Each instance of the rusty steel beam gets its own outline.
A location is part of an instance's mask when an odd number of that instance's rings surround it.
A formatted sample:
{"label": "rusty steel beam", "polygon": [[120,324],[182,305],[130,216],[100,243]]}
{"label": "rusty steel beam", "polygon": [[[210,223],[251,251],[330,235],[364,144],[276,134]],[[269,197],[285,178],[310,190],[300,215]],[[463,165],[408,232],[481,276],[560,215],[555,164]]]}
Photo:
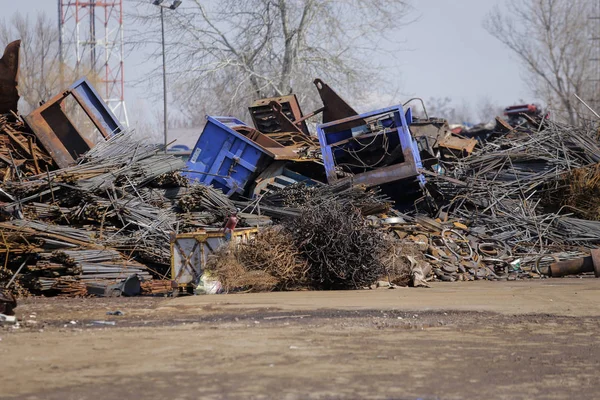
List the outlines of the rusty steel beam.
{"label": "rusty steel beam", "polygon": [[0,61],[0,114],[7,114],[12,111],[17,112],[17,104],[19,100],[18,86],[19,64],[19,54],[21,41],[19,39],[8,44]]}

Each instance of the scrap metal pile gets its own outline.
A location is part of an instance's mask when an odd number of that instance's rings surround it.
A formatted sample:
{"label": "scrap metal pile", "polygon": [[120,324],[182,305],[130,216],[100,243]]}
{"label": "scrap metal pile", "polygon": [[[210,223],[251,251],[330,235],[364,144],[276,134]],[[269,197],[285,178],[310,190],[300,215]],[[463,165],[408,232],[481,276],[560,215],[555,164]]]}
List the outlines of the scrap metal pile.
{"label": "scrap metal pile", "polygon": [[146,188],[156,177],[181,168],[183,163],[177,159],[159,152],[159,146],[147,145],[133,140],[128,133],[121,133],[100,144],[81,158],[77,165],[16,181],[8,181],[2,186],[6,196],[3,206],[4,220],[0,225],[7,269],[15,270],[16,264],[25,266],[16,281],[17,286],[24,287],[32,293],[78,295],[86,293],[86,282],[105,282],[121,280],[135,274],[142,279],[152,279],[149,271],[153,264],[168,264],[170,258],[169,235],[176,223],[176,216],[167,209],[157,207],[152,202],[151,190]]}
{"label": "scrap metal pile", "polygon": [[[355,288],[366,287],[384,279],[392,284],[427,286],[426,280],[513,279],[591,271],[600,276],[600,256],[592,250],[600,243],[600,209],[596,198],[600,191],[600,145],[597,126],[573,127],[532,116],[496,121],[496,126],[469,131],[467,136],[452,132],[444,119],[414,117],[410,108],[399,105],[359,114],[321,80],[314,80],[324,107],[304,116],[294,95],[258,100],[249,108],[254,128],[233,117],[209,117],[187,162],[165,152],[164,147],[137,140],[116,119],[86,79],[82,79],[26,116],[18,116],[13,92],[4,80],[0,84],[0,249],[5,261],[0,268],[0,285],[18,295],[38,294],[68,296],[167,293],[177,287],[197,287],[206,271],[211,271],[230,290],[269,290]],[[241,226],[262,228],[257,235],[240,237],[241,245],[217,248],[223,241],[223,222],[237,207]],[[79,131],[64,103],[69,96],[76,98],[80,114],[89,118],[93,131]],[[14,47],[0,62],[11,73],[13,86],[19,77],[11,60],[18,48]],[[322,121],[312,134],[306,121],[320,113]],[[189,241],[189,247],[182,248],[178,235]]]}
{"label": "scrap metal pile", "polygon": [[260,230],[255,237],[243,243],[223,246],[208,258],[206,271],[221,282],[225,292],[240,291],[289,290],[311,289],[316,290],[345,289],[359,289],[371,286],[381,280],[388,286],[393,285],[406,286],[416,281],[416,285],[424,284],[411,277],[417,270],[422,274],[423,261],[412,243],[400,244],[384,230],[373,224],[361,212],[358,207],[329,198],[301,207],[301,216],[283,219],[280,225]]}
{"label": "scrap metal pile", "polygon": [[[460,221],[468,225],[471,234],[495,245],[484,243],[483,247],[499,248],[494,255],[495,262],[507,264],[519,259],[521,266],[529,266],[538,269],[555,261],[583,257],[600,242],[600,222],[581,218],[596,214],[598,201],[588,201],[593,190],[582,196],[581,190],[596,187],[600,175],[595,174],[600,157],[600,147],[597,128],[573,127],[564,125],[545,119],[540,119],[487,140],[468,157],[440,163],[445,175],[431,178],[429,184],[438,196],[439,214],[442,220],[450,219]],[[572,181],[573,177],[587,177],[587,181]],[[481,243],[473,246],[477,250]]]}
{"label": "scrap metal pile", "polygon": [[54,163],[52,159],[35,141],[35,137],[20,120],[13,115],[10,114],[6,115],[0,115],[0,181],[5,182],[22,179],[23,177],[38,174],[45,172],[47,168],[54,169]]}

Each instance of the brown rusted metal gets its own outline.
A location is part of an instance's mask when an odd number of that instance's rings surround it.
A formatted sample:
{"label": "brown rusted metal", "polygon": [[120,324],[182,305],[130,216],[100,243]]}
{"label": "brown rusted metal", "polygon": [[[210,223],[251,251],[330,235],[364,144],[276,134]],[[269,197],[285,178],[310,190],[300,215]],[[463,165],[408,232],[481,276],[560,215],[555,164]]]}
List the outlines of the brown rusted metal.
{"label": "brown rusted metal", "polygon": [[2,57],[0,60],[0,114],[7,114],[12,111],[16,112],[19,99],[18,84],[19,60],[20,40],[16,40],[8,44]]}
{"label": "brown rusted metal", "polygon": [[64,112],[61,106],[62,101],[69,95],[69,91],[56,96],[24,118],[26,122],[33,131],[41,144],[60,168],[65,168],[73,163],[81,155],[93,148],[94,144],[80,134],[73,122]]}
{"label": "brown rusted metal", "polygon": [[593,249],[590,256],[572,260],[557,262],[550,265],[549,274],[553,277],[558,277],[570,275],[574,275],[591,272],[594,272],[596,277],[600,279],[600,249]]}
{"label": "brown rusted metal", "polygon": [[[304,120],[302,112],[296,96],[292,93],[291,95],[261,99],[256,101],[248,108],[254,124],[255,128],[264,133],[287,132],[300,132],[309,135],[308,129]],[[280,110],[272,108],[273,101],[281,106]]]}
{"label": "brown rusted metal", "polygon": [[295,153],[293,148],[289,147],[286,147],[257,130],[246,126],[237,126],[232,128],[237,132],[252,140],[257,144],[262,147],[263,151],[276,160],[295,160],[300,157]]}
{"label": "brown rusted metal", "polygon": [[438,118],[422,119],[413,118],[409,128],[414,138],[426,138],[431,147],[435,147],[437,143],[451,133],[448,124],[447,120]]}
{"label": "brown rusted metal", "polygon": [[447,120],[438,118],[420,119],[414,118],[410,126],[410,130],[414,138],[421,143],[421,148],[432,155],[440,148],[453,155],[459,157],[471,154],[477,144],[477,140],[470,138],[463,138],[452,134],[448,124]]}
{"label": "brown rusted metal", "polygon": [[265,135],[274,140],[283,146],[288,147],[292,147],[296,148],[301,147],[310,147],[318,149],[319,145],[318,139],[313,136],[308,136],[300,133],[288,132],[283,132],[279,133],[270,133]]}
{"label": "brown rusted metal", "polygon": [[295,121],[294,122],[295,125],[299,125],[302,122],[319,114],[324,111],[325,107],[322,107],[310,113]]}
{"label": "brown rusted metal", "polygon": [[[329,122],[341,120],[358,115],[358,113],[331,88],[319,78],[318,78],[313,81],[318,91],[324,106],[322,121],[324,124]],[[367,124],[362,119],[348,127],[344,125],[340,126],[340,130],[351,128],[357,123],[361,125]]]}
{"label": "brown rusted metal", "polygon": [[33,161],[36,175],[42,174],[41,173],[41,172],[35,151],[32,137],[28,135],[28,149],[29,147],[31,157]]}
{"label": "brown rusted metal", "polygon": [[67,90],[55,96],[23,118],[36,136],[40,143],[60,168],[64,168],[74,163],[77,158],[91,149],[95,144],[78,129],[65,110],[67,106],[66,99],[71,98],[75,100],[74,104],[87,116],[92,124],[105,139],[123,129],[88,81],[82,79],[74,84]]}
{"label": "brown rusted metal", "polygon": [[269,104],[279,125],[281,132],[292,132],[303,133],[301,128],[293,123],[285,114],[283,110],[283,106],[279,103],[275,101],[271,101]]}
{"label": "brown rusted metal", "polygon": [[451,135],[446,137],[439,141],[439,147],[445,148],[451,150],[455,150],[466,155],[472,153],[474,149],[477,144],[477,139],[472,139],[462,138],[455,136]]}
{"label": "brown rusted metal", "polygon": [[514,128],[506,121],[500,117],[496,117],[495,119],[496,123],[496,130],[497,130],[501,132],[509,132],[514,130]]}

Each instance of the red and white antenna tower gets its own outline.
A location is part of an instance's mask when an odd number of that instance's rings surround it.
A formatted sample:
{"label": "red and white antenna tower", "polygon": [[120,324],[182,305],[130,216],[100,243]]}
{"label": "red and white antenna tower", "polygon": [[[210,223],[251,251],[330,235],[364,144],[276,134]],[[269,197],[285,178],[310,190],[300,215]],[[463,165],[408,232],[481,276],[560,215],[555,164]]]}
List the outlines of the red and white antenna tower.
{"label": "red and white antenna tower", "polygon": [[58,0],[61,77],[64,77],[64,68],[70,61],[74,62],[76,74],[81,75],[91,72],[96,80],[99,93],[119,120],[127,126],[129,125],[124,96],[124,41],[123,18],[123,0]]}

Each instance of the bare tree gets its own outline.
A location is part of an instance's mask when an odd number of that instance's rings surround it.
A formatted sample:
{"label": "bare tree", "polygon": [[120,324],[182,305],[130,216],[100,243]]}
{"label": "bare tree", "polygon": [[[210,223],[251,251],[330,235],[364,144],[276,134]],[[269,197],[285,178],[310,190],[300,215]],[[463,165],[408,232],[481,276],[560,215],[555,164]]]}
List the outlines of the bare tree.
{"label": "bare tree", "polygon": [[[59,35],[56,21],[45,14],[39,13],[33,18],[16,13],[9,21],[5,19],[0,21],[0,49],[3,49],[9,42],[21,38],[20,61],[18,89],[20,97],[19,110],[22,114],[26,114],[39,106],[40,102],[46,101],[61,92],[62,88],[61,70],[64,74],[64,79],[67,85],[80,78],[79,73],[88,78],[92,84],[98,83],[98,76],[91,72],[79,72],[67,65],[60,69],[59,46],[58,39]],[[94,128],[89,118],[85,117],[74,102],[66,102],[66,109],[73,121],[88,138],[95,141],[97,136],[94,132]]]}
{"label": "bare tree", "polygon": [[502,107],[495,103],[488,95],[479,97],[476,105],[475,110],[478,121],[484,123],[492,121],[495,117],[503,115],[504,109],[506,107]]}
{"label": "bare tree", "polygon": [[553,111],[572,124],[576,123],[583,110],[575,98],[574,93],[586,97],[590,96],[591,81],[599,77],[594,77],[590,53],[591,49],[586,25],[590,22],[589,18],[594,0],[509,0],[508,11],[504,12],[497,7],[489,14],[484,23],[487,31],[511,49],[522,63],[527,73],[526,77],[536,95],[545,100]]}
{"label": "bare tree", "polygon": [[428,116],[434,118],[442,118],[447,119],[450,124],[457,124],[470,123],[472,120],[472,115],[471,108],[467,102],[464,99],[460,104],[456,105],[451,98],[447,97],[442,98],[436,97],[432,97],[425,101],[425,105],[427,109]]}
{"label": "bare tree", "polygon": [[[408,22],[410,7],[405,0],[231,0],[212,1],[188,0],[175,12],[165,12],[167,34],[170,78],[173,83],[173,97],[179,106],[187,109],[190,114],[203,114],[207,112],[240,113],[253,99],[288,94],[292,91],[301,96],[301,102],[311,107],[316,105],[316,92],[310,83],[316,76],[338,87],[342,86],[350,93],[368,92],[373,84],[381,82],[383,68],[373,57],[385,41],[394,40],[399,28]],[[139,5],[136,18],[148,28],[157,26],[155,7],[148,6],[148,2],[136,1]],[[140,35],[142,43],[152,42],[147,35]],[[159,40],[155,29],[151,36]],[[390,65],[393,57],[390,53],[387,58]]]}

